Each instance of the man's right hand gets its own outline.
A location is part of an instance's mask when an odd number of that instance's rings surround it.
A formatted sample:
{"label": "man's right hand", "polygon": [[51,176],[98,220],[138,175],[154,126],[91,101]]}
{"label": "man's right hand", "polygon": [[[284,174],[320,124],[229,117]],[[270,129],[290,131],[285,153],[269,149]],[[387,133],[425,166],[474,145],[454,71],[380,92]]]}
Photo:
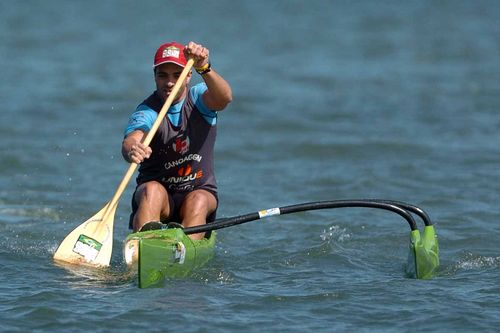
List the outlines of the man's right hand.
{"label": "man's right hand", "polygon": [[130,163],[134,163],[139,164],[151,156],[152,150],[150,147],[143,144],[141,142],[145,134],[145,133],[139,130],[136,130],[129,134],[124,140],[122,144],[122,154],[126,161]]}
{"label": "man's right hand", "polygon": [[129,162],[133,162],[139,164],[143,162],[143,161],[151,156],[152,151],[150,147],[145,145],[141,143],[138,143],[131,146],[129,151],[127,155],[128,157]]}

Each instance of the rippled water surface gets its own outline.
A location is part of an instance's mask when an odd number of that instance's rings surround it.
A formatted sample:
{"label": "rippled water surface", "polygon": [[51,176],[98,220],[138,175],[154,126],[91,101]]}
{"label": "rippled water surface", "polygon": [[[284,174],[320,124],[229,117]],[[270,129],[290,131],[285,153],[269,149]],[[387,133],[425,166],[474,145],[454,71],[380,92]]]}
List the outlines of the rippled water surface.
{"label": "rippled water surface", "polygon": [[[500,305],[499,194],[500,190],[500,27],[500,4],[495,1],[237,1],[149,1],[95,1],[75,2],[51,1],[0,1],[0,130],[2,141],[0,148],[0,332],[158,331],[221,332],[482,331],[498,331]],[[125,271],[120,245],[126,236],[132,183],[125,191],[115,216],[114,251],[110,270],[60,267],[51,258],[60,241],[72,230],[99,210],[113,195],[128,165],[120,157],[121,134],[132,109],[154,89],[150,64],[157,45],[168,40],[197,41],[210,47],[212,64],[232,85],[235,100],[219,117],[216,165],[220,196],[219,217],[233,216],[267,208],[311,201],[359,198],[380,198],[407,201],[423,208],[435,223],[439,237],[441,264],[438,276],[430,280],[412,280],[405,275],[409,225],[396,214],[366,209],[321,210],[280,216],[219,231],[215,259],[187,279],[169,281],[161,288],[138,290],[135,278]]]}

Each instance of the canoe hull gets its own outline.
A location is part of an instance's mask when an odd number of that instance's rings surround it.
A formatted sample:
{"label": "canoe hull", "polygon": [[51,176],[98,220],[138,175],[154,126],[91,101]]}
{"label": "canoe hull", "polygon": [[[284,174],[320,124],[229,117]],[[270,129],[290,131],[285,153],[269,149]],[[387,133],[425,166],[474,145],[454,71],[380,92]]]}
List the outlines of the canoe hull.
{"label": "canoe hull", "polygon": [[172,229],[156,230],[133,233],[126,238],[124,248],[124,257],[128,265],[137,270],[139,288],[145,288],[161,284],[165,278],[172,278],[185,277],[191,272],[207,263],[214,256],[216,235],[213,231],[209,238],[205,238],[201,240],[192,240],[179,228]]}

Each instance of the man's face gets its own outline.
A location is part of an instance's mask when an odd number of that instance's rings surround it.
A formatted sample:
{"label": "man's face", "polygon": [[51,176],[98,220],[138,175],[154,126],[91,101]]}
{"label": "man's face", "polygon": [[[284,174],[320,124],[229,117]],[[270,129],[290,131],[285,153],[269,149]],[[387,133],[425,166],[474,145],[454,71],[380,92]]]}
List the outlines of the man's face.
{"label": "man's face", "polygon": [[[154,75],[156,85],[156,89],[159,96],[164,102],[167,99],[183,70],[183,67],[172,63],[166,63],[156,67]],[[181,99],[185,97],[186,89],[191,77],[191,72],[190,72],[181,86],[176,96],[173,101],[173,103],[177,102]]]}

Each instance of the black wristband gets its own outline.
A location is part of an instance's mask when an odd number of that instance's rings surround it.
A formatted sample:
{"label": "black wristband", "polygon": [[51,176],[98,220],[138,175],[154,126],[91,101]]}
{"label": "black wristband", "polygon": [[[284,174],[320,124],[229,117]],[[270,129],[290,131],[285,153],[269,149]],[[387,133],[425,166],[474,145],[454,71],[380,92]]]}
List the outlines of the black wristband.
{"label": "black wristband", "polygon": [[202,70],[195,69],[196,71],[199,75],[203,75],[210,72],[211,70],[211,64],[212,63],[208,62],[208,66],[207,67],[202,69]]}

